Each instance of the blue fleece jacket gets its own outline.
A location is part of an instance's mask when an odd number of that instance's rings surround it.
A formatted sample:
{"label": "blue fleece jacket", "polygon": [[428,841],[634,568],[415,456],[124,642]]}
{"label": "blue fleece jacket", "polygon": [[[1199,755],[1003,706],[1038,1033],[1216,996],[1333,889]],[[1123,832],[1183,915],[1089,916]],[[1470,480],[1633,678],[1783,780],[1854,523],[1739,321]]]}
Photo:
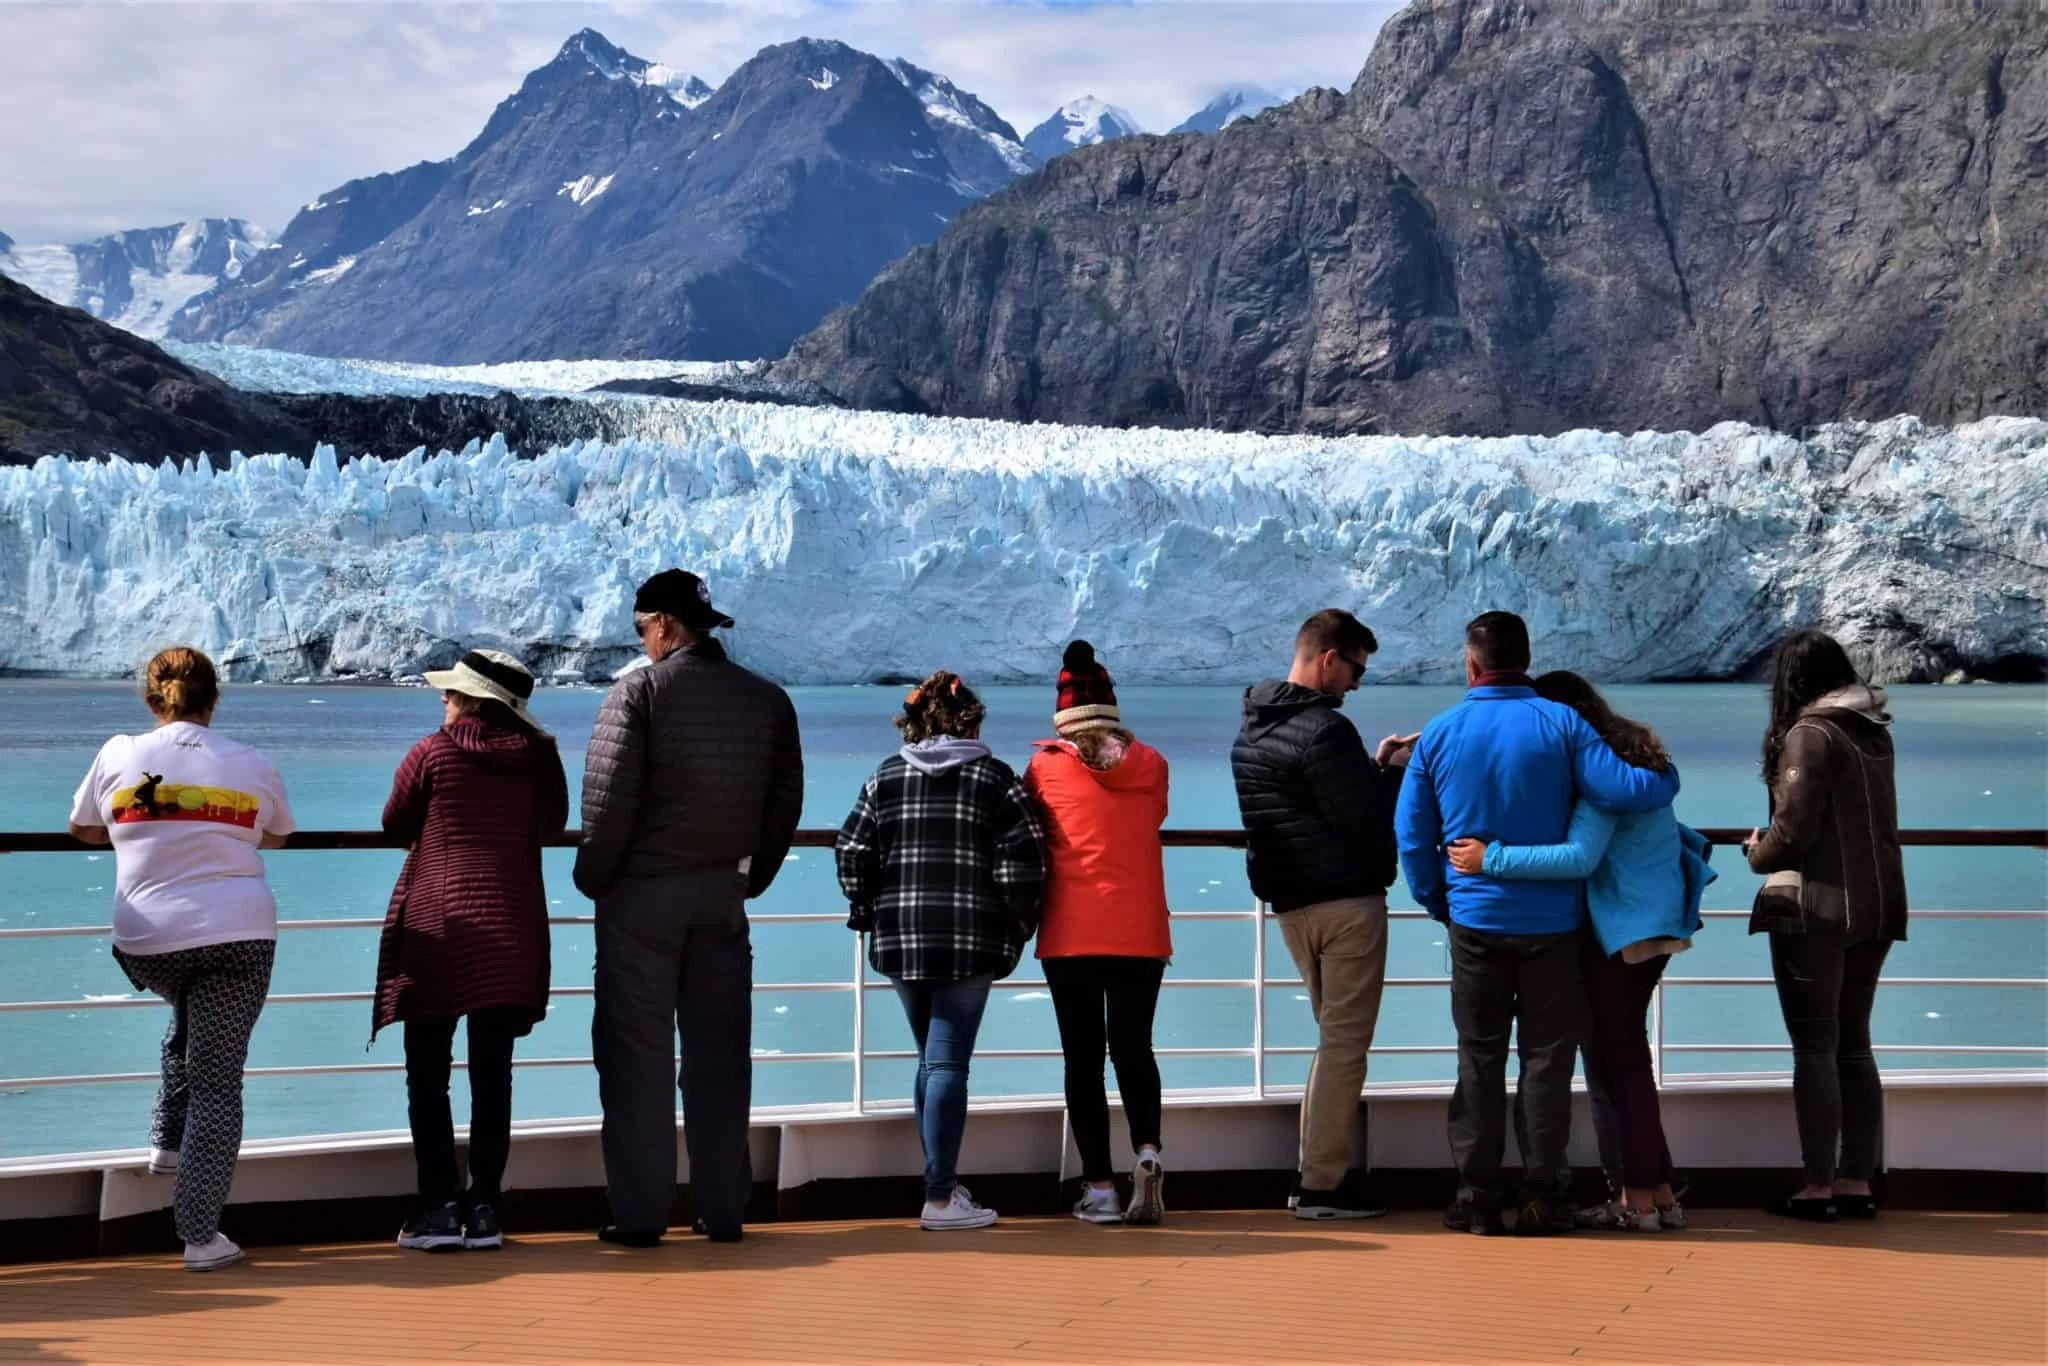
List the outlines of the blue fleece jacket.
{"label": "blue fleece jacket", "polygon": [[1603,952],[1611,957],[1629,944],[1652,938],[1688,939],[1700,929],[1700,891],[1716,875],[1708,868],[1700,878],[1689,876],[1689,860],[1695,858],[1670,807],[1620,816],[1581,800],[1574,809],[1564,842],[1553,845],[1517,846],[1498,843],[1487,846],[1483,868],[1487,876],[1503,879],[1586,879],[1587,909]]}
{"label": "blue fleece jacket", "polygon": [[1575,881],[1503,880],[1455,872],[1442,851],[1447,842],[1465,836],[1511,845],[1554,845],[1564,839],[1575,797],[1621,813],[1669,807],[1680,788],[1675,767],[1662,773],[1625,764],[1573,709],[1539,698],[1530,686],[1473,686],[1462,703],[1428,722],[1418,742],[1396,807],[1396,834],[1403,870],[1416,901],[1435,918],[1488,933],[1523,935],[1566,933],[1581,927],[1585,918],[1583,887]]}

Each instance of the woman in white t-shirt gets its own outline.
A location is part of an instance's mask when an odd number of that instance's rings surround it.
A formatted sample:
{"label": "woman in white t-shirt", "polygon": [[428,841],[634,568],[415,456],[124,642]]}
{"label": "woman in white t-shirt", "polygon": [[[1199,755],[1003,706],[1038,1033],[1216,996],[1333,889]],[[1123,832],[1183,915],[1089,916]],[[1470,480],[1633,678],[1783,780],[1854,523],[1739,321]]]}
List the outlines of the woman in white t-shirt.
{"label": "woman in white t-shirt", "polygon": [[162,1050],[162,1083],[152,1115],[151,1172],[176,1176],[175,1219],[188,1270],[209,1271],[241,1260],[241,1249],[218,1230],[243,1134],[242,1084],[249,1039],[267,994],[275,949],[276,913],[259,850],[281,846],[295,827],[278,771],[263,754],[209,729],[219,695],[216,671],[206,655],[186,646],[157,653],[144,672],[144,697],[158,725],[146,734],[114,737],[104,744],[74,799],[69,831],[87,844],[112,844],[116,858],[114,955],[135,987],[161,995],[173,1008]]}

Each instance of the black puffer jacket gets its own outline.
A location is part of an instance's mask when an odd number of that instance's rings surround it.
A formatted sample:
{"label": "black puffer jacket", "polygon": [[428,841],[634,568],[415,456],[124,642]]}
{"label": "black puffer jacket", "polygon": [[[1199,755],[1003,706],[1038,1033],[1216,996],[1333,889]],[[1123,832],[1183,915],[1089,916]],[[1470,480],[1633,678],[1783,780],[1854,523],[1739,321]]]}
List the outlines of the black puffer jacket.
{"label": "black puffer jacket", "polygon": [[595,901],[620,877],[650,877],[750,859],[748,897],[760,896],[774,879],[788,853],[802,810],[803,768],[796,712],[783,689],[730,661],[718,641],[706,638],[616,682],[600,710],[589,747],[582,786],[582,839],[574,867],[575,886]]}
{"label": "black puffer jacket", "polygon": [[1384,893],[1398,875],[1392,816],[1403,769],[1381,770],[1367,752],[1354,725],[1339,712],[1340,699],[1278,678],[1259,683],[1245,692],[1242,730],[1232,749],[1232,765],[1241,816],[1248,838],[1248,869],[1253,892],[1277,913],[1326,901]]}

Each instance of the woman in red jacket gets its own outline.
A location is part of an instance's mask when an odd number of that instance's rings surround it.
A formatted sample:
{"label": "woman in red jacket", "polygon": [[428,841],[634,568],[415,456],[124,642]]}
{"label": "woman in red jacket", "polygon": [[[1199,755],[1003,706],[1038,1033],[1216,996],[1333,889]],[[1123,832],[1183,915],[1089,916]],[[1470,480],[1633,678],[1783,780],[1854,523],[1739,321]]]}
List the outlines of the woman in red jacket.
{"label": "woman in red jacket", "polygon": [[[1067,1108],[1083,1167],[1084,1190],[1074,1215],[1092,1223],[1158,1224],[1163,1214],[1163,1167],[1160,1156],[1161,1082],[1151,1040],[1155,1008],[1171,946],[1159,831],[1168,811],[1166,759],[1122,727],[1111,680],[1086,641],[1074,641],[1064,653],[1054,720],[1059,739],[1040,743],[1026,771],[1026,785],[1044,813],[1049,837],[1048,887],[1037,950],[1053,1000],[1064,1053]],[[1129,1210],[1121,1208],[1113,1179],[1103,1067],[1105,1047],[1112,1061],[1136,1159]]]}
{"label": "woman in red jacket", "polygon": [[[534,722],[526,707],[535,683],[523,664],[501,652],[477,649],[450,670],[428,673],[427,682],[443,691],[444,724],[414,746],[400,766],[382,818],[384,831],[410,849],[390,903],[380,947],[373,1031],[403,1021],[410,1123],[416,1154],[420,1210],[399,1232],[398,1245],[416,1249],[497,1248],[503,1243],[496,1209],[509,1148],[513,1043],[545,1015],[549,986],[549,934],[541,862],[543,841],[563,831],[568,813],[565,775],[554,740]],[[467,1191],[457,1167],[449,1093],[452,1047],[457,1021],[467,1016],[471,1116]]]}

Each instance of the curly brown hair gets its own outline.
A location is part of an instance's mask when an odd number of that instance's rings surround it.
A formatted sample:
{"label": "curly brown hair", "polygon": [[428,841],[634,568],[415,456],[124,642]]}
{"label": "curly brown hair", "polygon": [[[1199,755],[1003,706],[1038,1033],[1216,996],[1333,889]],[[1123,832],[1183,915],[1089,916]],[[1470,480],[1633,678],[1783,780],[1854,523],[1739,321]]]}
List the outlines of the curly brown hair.
{"label": "curly brown hair", "polygon": [[1636,767],[1662,772],[1670,766],[1669,752],[1649,726],[1615,713],[1591,683],[1578,674],[1568,671],[1553,671],[1533,679],[1535,690],[1540,697],[1572,707],[1624,762]]}
{"label": "curly brown hair", "polygon": [[901,713],[894,722],[908,743],[914,743],[941,735],[965,739],[978,739],[986,708],[979,698],[956,674],[940,669],[930,675],[906,696]]}

